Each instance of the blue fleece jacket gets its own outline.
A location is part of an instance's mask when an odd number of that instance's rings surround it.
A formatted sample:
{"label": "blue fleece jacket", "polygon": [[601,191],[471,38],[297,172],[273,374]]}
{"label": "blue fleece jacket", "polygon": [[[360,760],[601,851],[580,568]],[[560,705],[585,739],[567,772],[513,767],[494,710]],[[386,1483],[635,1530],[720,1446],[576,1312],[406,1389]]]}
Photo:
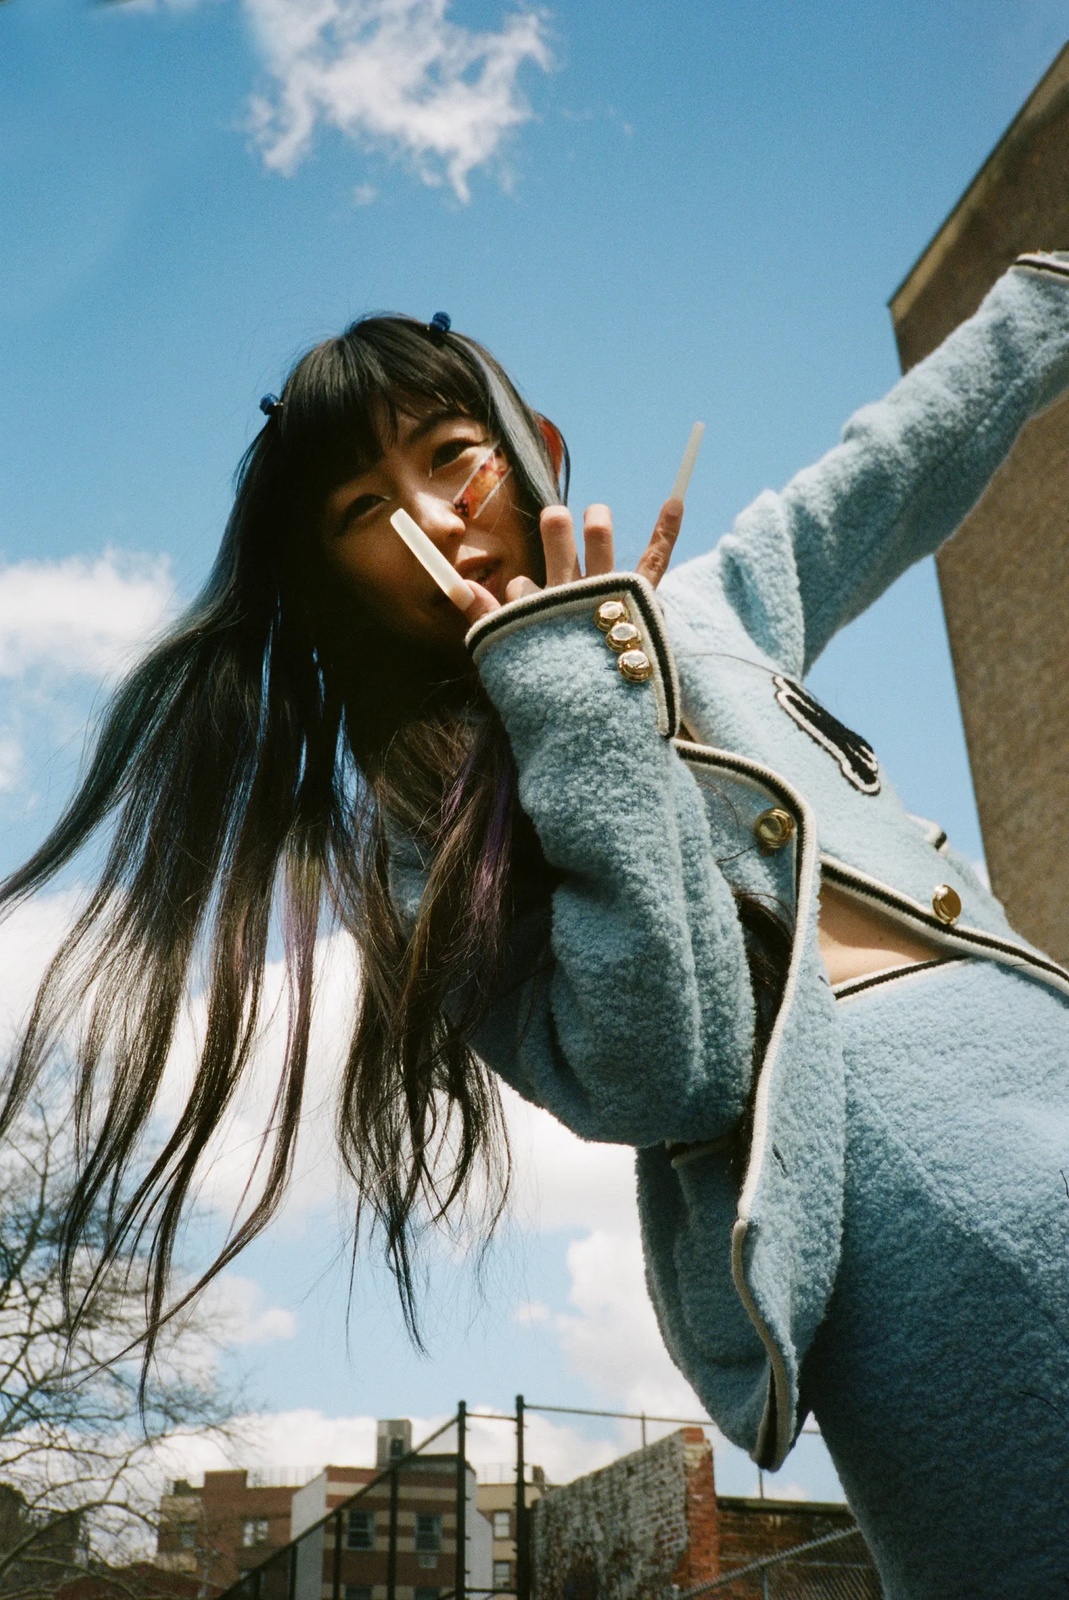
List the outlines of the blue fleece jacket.
{"label": "blue fleece jacket", "polygon": [[[474,625],[467,639],[483,683],[505,724],[519,770],[520,800],[559,879],[550,910],[517,922],[502,993],[473,1043],[515,1089],[585,1138],[634,1144],[649,1285],[667,1347],[725,1433],[768,1468],[780,1465],[800,1428],[799,1370],[834,1286],[842,1227],[844,1132],[843,1060],[835,1005],[816,941],[820,874],[948,950],[1019,966],[1069,993],[1069,975],[1012,932],[999,905],[934,829],[907,815],[870,749],[807,695],[803,676],[829,640],[911,564],[943,543],[976,501],[1026,421],[1069,386],[1069,254],[1023,256],[990,292],[978,312],[879,402],[855,414],[835,449],[777,493],[762,493],[713,551],[672,571],[656,594],[632,573],[585,579],[507,605]],[[789,972],[770,1039],[754,1067],[754,1004],[734,891],[772,898],[793,928]],[[752,1144],[740,1194],[726,1148],[750,1102],[753,1108]],[[397,852],[396,894],[411,907],[420,892],[419,860]],[[620,608],[626,613],[622,633],[607,632]]]}

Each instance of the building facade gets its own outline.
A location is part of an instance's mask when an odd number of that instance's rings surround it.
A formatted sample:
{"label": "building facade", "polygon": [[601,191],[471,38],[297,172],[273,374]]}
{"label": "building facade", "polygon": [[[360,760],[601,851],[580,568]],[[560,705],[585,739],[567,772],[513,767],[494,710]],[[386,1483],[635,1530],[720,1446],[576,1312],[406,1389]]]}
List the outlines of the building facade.
{"label": "building facade", "polygon": [[[938,571],[987,862],[993,887],[1019,931],[1059,961],[1069,964],[1069,872],[1062,852],[1047,850],[1054,822],[1069,801],[1069,675],[1065,670],[1065,619],[1069,608],[1069,400],[1064,399],[1028,424],[1001,471],[938,558]],[[921,360],[976,308],[989,287],[1022,251],[1069,249],[1069,49],[1067,44],[889,302],[903,370]]]}
{"label": "building facade", "polygon": [[[492,1583],[495,1594],[514,1594],[517,1584],[517,1540],[516,1536],[517,1504],[516,1484],[514,1478],[497,1482],[479,1482],[476,1491],[477,1507],[492,1527]],[[529,1469],[530,1477],[525,1486],[525,1504],[529,1510],[548,1489],[542,1467],[534,1466]]]}
{"label": "building facade", "polygon": [[[157,1537],[156,1566],[198,1580],[208,1592],[220,1592],[247,1578],[257,1600],[384,1600],[389,1591],[397,1600],[436,1600],[454,1588],[457,1557],[458,1465],[456,1454],[411,1454],[411,1425],[405,1419],[379,1423],[375,1466],[328,1466],[304,1484],[263,1485],[243,1469],[206,1472],[201,1487],[178,1479],[161,1500]],[[468,1587],[489,1594],[493,1585],[494,1557],[492,1523],[478,1509],[475,1471],[466,1465],[463,1509]]]}
{"label": "building facade", "polygon": [[262,1485],[244,1469],[205,1471],[203,1484],[197,1488],[187,1480],[177,1479],[160,1501],[155,1564],[169,1571],[196,1576],[212,1587],[226,1588],[290,1541],[292,1502],[298,1485]]}
{"label": "building facade", "polygon": [[[761,1600],[769,1594],[789,1594],[792,1600],[825,1600],[832,1594],[853,1600],[879,1600],[881,1592],[877,1572],[847,1506],[716,1496],[712,1449],[701,1428],[685,1428],[594,1473],[546,1493],[531,1516],[533,1600],[683,1600],[691,1590],[716,1582],[708,1600]],[[760,1563],[774,1562],[762,1572]]]}

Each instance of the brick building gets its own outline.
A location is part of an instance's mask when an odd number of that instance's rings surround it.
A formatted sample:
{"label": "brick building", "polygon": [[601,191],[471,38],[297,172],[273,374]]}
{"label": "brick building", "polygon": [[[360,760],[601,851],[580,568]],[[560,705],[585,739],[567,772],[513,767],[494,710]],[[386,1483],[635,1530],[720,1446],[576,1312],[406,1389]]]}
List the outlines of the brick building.
{"label": "brick building", "polygon": [[[434,1600],[453,1587],[457,1544],[457,1455],[423,1454],[404,1460],[413,1445],[409,1421],[379,1422],[375,1466],[328,1466],[304,1484],[264,1485],[252,1480],[246,1469],[206,1472],[202,1488],[179,1479],[161,1501],[156,1563],[170,1572],[195,1577],[216,1593],[251,1574],[258,1600],[319,1600],[334,1593],[334,1563],[337,1558],[340,1600],[380,1600],[391,1587],[397,1600]],[[478,1509],[474,1470],[466,1468],[465,1522],[468,1579],[470,1587],[489,1592],[493,1579],[493,1535],[490,1522]],[[383,1476],[396,1463],[396,1473]]]}
{"label": "brick building", "polygon": [[[721,1580],[714,1594],[728,1600],[760,1600],[766,1593],[790,1594],[792,1600],[823,1600],[832,1593],[856,1600],[878,1600],[881,1592],[874,1566],[846,1506],[716,1496],[711,1447],[700,1428],[686,1428],[571,1484],[548,1491],[531,1516],[534,1600],[673,1600],[696,1586]],[[767,1579],[753,1565],[791,1550],[798,1552],[789,1563],[768,1568]],[[749,1569],[735,1583],[723,1581],[741,1569]]]}
{"label": "brick building", "polygon": [[[479,1483],[476,1490],[476,1503],[479,1510],[491,1525],[493,1544],[492,1552],[493,1568],[492,1584],[496,1592],[515,1592],[517,1575],[516,1568],[516,1484],[514,1479],[501,1479],[503,1481]],[[541,1467],[535,1466],[529,1469],[530,1478],[526,1485],[525,1505],[530,1509],[548,1489]]]}
{"label": "brick building", "polygon": [[247,1469],[205,1471],[203,1485],[198,1488],[179,1478],[161,1499],[155,1564],[169,1571],[197,1576],[210,1585],[225,1588],[290,1541],[292,1503],[298,1484],[268,1486],[251,1480]]}
{"label": "brick building", "polygon": [[[1027,425],[1004,466],[938,558],[938,570],[988,868],[993,886],[1018,930],[1059,961],[1069,962],[1069,875],[1062,855],[1040,854],[1069,798],[1069,678],[1065,671],[1065,620],[1069,603],[1069,400],[1064,398]],[[975,310],[987,289],[1022,251],[1069,249],[1069,49],[1065,46],[891,299],[890,306],[903,370],[912,367]]]}
{"label": "brick building", "polygon": [[[381,1477],[381,1468],[329,1467],[293,1496],[293,1533],[297,1541],[294,1570],[294,1600],[319,1600],[334,1593],[334,1562],[338,1562],[338,1590],[341,1600],[380,1600],[391,1588],[397,1600],[434,1600],[453,1588],[457,1556],[457,1456],[426,1454],[402,1462],[391,1476]],[[490,1521],[477,1510],[475,1472],[466,1467],[465,1524],[468,1584],[473,1590],[489,1591],[492,1584],[492,1533]],[[288,1580],[288,1567],[261,1586],[260,1600],[271,1600]],[[391,1526],[397,1527],[391,1558]],[[336,1511],[338,1520],[321,1520]]]}

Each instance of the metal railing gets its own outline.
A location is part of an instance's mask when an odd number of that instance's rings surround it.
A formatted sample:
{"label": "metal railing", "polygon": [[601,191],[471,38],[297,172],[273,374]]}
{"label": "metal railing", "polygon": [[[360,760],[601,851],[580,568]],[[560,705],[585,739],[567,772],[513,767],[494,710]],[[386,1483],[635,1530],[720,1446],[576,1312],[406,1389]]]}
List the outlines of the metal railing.
{"label": "metal railing", "polygon": [[[326,1600],[362,1600],[385,1587],[387,1600],[397,1600],[398,1589],[418,1594],[421,1586],[434,1593],[435,1600],[474,1600],[475,1596],[518,1596],[518,1600],[529,1600],[527,1505],[524,1458],[524,1403],[518,1396],[515,1416],[478,1412],[479,1419],[514,1424],[516,1437],[515,1587],[480,1585],[471,1581],[469,1510],[474,1504],[474,1473],[467,1460],[468,1407],[462,1400],[453,1415],[418,1444],[375,1472],[368,1481],[224,1590],[218,1600]],[[424,1561],[437,1577],[440,1561],[449,1573],[450,1587],[418,1582]],[[359,1546],[350,1537],[353,1513],[370,1512],[371,1521],[363,1525]],[[444,1454],[427,1449],[453,1432],[453,1449]],[[418,1516],[431,1518],[421,1550]],[[378,1514],[386,1513],[386,1541],[378,1536]],[[402,1519],[417,1518],[414,1538]],[[442,1480],[453,1474],[448,1494]],[[415,1509],[436,1504],[438,1511]]]}
{"label": "metal railing", "polygon": [[[472,1412],[471,1420],[509,1425],[515,1438],[513,1521],[515,1556],[509,1585],[489,1585],[478,1580],[492,1575],[488,1529],[475,1529],[475,1474],[467,1460],[469,1413],[465,1401],[459,1401],[456,1412],[417,1445],[371,1474],[368,1481],[223,1591],[220,1600],[369,1600],[374,1593],[398,1600],[398,1590],[436,1600],[471,1600],[489,1596],[532,1600],[532,1548],[528,1488],[542,1489],[529,1478],[525,1454],[527,1420],[530,1413],[596,1417],[640,1423],[642,1447],[647,1445],[647,1424],[709,1428],[711,1420],[530,1403],[518,1394],[514,1413]],[[863,1546],[859,1563],[820,1560],[822,1549],[861,1535],[853,1525],[743,1566],[681,1592],[678,1600],[720,1595],[729,1600],[878,1600],[880,1588]],[[419,1508],[432,1519],[424,1527],[424,1548],[420,1549]],[[472,1548],[476,1532],[483,1538],[482,1560]],[[350,1518],[363,1510],[371,1515],[359,1526]]]}

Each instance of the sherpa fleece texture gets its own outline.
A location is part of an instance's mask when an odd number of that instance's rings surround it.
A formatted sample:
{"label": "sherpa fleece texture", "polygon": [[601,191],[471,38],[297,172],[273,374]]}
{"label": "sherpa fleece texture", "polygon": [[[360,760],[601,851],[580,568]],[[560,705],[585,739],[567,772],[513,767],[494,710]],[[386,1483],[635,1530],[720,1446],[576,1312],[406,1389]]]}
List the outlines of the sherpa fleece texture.
{"label": "sherpa fleece texture", "polygon": [[833,1299],[804,1365],[803,1385],[880,1572],[886,1600],[1055,1600],[1069,1592],[1069,1202],[1065,1176],[1069,1147],[1069,1004],[1065,997],[996,962],[965,960],[941,964],[856,993],[839,1008],[848,1091],[843,1251]]}
{"label": "sherpa fleece texture", "polygon": [[[799,680],[830,638],[913,562],[942,544],[978,497],[1025,422],[1069,385],[1069,255],[1026,257],[994,287],[977,313],[879,403],[854,416],[837,447],[778,494],[763,493],[713,551],[667,576],[658,597],[631,573],[581,581],[507,605],[473,627],[468,641],[483,682],[507,729],[519,769],[520,799],[560,880],[549,913],[519,922],[503,992],[473,1044],[508,1081],[583,1137],[635,1145],[649,1285],[667,1347],[724,1431],[767,1467],[780,1465],[802,1422],[800,1366],[827,1311],[840,1260],[847,1128],[842,1033],[815,936],[820,873],[954,952],[1026,969],[1042,982],[1069,990],[1069,976],[1012,932],[1000,907],[932,826],[908,817],[867,746],[813,703]],[[754,1086],[752,1082],[753,1004],[732,889],[774,896],[794,922],[787,988]],[[606,596],[624,598],[655,671],[648,682],[627,681],[592,617]],[[731,1180],[724,1145],[754,1092],[753,1141],[741,1195]],[[752,825],[769,806],[790,812],[796,832],[785,848],[762,855]],[[395,887],[403,908],[417,904],[422,878],[418,857],[396,850]],[[935,915],[932,898],[944,884],[957,891],[964,910],[952,927]]]}

